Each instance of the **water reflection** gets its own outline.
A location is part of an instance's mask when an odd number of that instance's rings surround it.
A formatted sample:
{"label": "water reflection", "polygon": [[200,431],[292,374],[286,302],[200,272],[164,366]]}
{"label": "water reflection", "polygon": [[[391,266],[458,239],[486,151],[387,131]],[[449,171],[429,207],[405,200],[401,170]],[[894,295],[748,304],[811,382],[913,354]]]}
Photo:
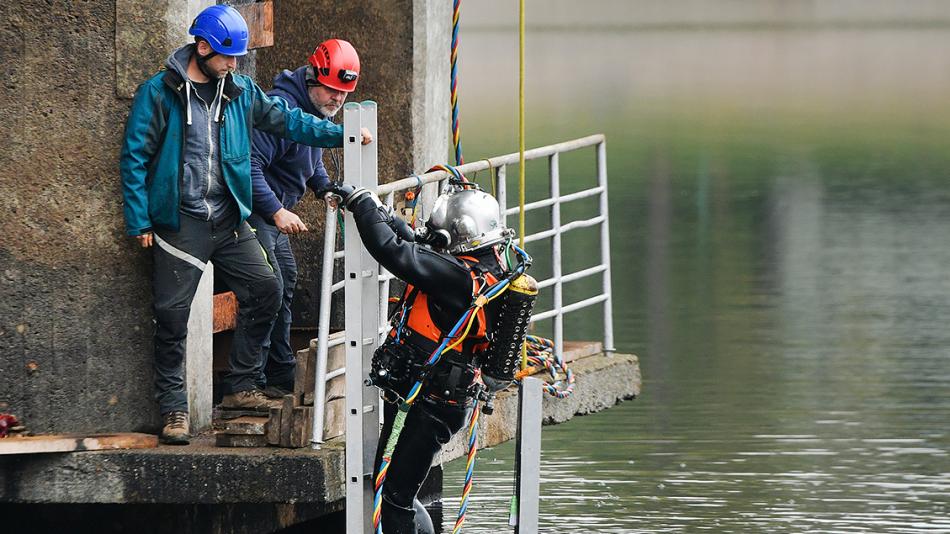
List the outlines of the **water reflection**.
{"label": "water reflection", "polygon": [[[617,344],[621,350],[640,354],[645,382],[643,398],[602,413],[544,429],[541,522],[543,532],[950,532],[950,358],[950,179],[950,55],[950,29],[910,28],[884,21],[871,28],[639,31],[544,31],[529,37],[529,146],[600,131],[607,132],[614,267],[624,266],[614,280]],[[462,69],[463,129],[469,161],[516,147],[514,101],[497,96],[516,94],[515,34],[488,30],[464,34]],[[507,524],[513,445],[481,452],[465,532],[494,534]],[[457,508],[464,466],[454,463],[446,471],[446,532]],[[586,180],[591,170],[588,160],[563,158],[561,181]],[[597,316],[570,322],[568,337],[593,339],[599,335]],[[884,2],[871,2],[868,13],[880,13]]]}

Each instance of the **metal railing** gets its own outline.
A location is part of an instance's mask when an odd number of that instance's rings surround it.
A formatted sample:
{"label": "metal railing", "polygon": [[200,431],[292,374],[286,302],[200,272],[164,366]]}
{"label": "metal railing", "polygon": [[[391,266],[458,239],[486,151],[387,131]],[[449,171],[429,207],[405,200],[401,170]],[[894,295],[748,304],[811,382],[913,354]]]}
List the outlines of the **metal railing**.
{"label": "metal railing", "polygon": [[[550,197],[525,204],[525,212],[551,207],[550,228],[525,236],[525,244],[551,238],[551,277],[539,281],[539,289],[552,288],[554,301],[550,310],[536,311],[531,318],[532,323],[553,318],[555,350],[562,357],[564,322],[564,315],[598,304],[603,304],[603,342],[605,351],[613,351],[611,280],[607,200],[606,148],[604,135],[594,135],[530,150],[525,153],[526,160],[549,158]],[[341,369],[326,375],[326,358],[329,348],[344,343],[344,338],[329,339],[330,307],[321,304],[329,303],[333,293],[344,288],[344,279],[332,284],[334,262],[345,257],[344,250],[336,251],[336,210],[328,205],[324,245],[318,340],[318,370],[324,370],[323,380],[317,379],[316,403],[325,397],[325,381],[341,374]],[[566,275],[562,271],[561,236],[574,229],[600,226],[600,259],[598,264]],[[560,154],[591,147],[596,150],[596,186],[565,195],[560,195]],[[515,153],[465,164],[456,168],[464,174],[495,168],[495,186],[503,217],[519,214],[520,207],[507,208],[506,179],[507,166],[518,163],[519,155]],[[387,205],[393,206],[396,193],[416,188],[422,185],[441,182],[451,175],[443,171],[435,171],[377,186],[376,192]],[[563,302],[563,284],[601,274],[603,286],[598,294],[580,301],[567,304]],[[598,216],[564,223],[561,219],[561,204],[595,196],[599,198]],[[379,332],[382,337],[388,332],[387,314],[389,283],[394,276],[379,267],[379,296],[377,302],[365,303],[379,308]],[[314,428],[314,443],[322,442],[322,416]],[[348,239],[359,240],[354,232],[346,235]],[[321,412],[322,406],[316,405],[316,412]]]}

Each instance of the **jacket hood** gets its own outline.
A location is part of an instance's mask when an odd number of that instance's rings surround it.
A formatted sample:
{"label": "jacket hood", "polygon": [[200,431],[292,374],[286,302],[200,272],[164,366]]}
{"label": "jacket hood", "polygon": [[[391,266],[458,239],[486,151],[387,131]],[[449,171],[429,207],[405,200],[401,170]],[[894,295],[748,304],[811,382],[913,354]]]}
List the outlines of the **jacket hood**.
{"label": "jacket hood", "polygon": [[195,45],[192,43],[183,46],[172,52],[165,61],[165,66],[170,70],[175,72],[184,80],[188,80],[187,71],[189,61],[195,50]]}
{"label": "jacket hood", "polygon": [[[182,46],[170,54],[166,60],[165,65],[169,71],[174,73],[182,82],[172,81],[172,87],[177,91],[181,91],[181,85],[176,84],[183,82],[184,88],[184,102],[186,113],[186,125],[192,125],[191,110],[191,94],[195,90],[190,88],[194,82],[189,79],[187,71],[192,55],[196,53],[196,45],[192,43]],[[223,100],[222,95],[226,95],[230,99],[235,99],[242,91],[234,84],[233,74],[229,74],[217,81],[217,93],[214,99],[214,119],[216,123],[223,119]]]}
{"label": "jacket hood", "polygon": [[293,99],[302,110],[310,114],[325,118],[314,106],[309,96],[308,88],[306,84],[306,76],[307,66],[302,66],[293,71],[284,70],[274,78],[273,88],[272,92],[285,94]]}

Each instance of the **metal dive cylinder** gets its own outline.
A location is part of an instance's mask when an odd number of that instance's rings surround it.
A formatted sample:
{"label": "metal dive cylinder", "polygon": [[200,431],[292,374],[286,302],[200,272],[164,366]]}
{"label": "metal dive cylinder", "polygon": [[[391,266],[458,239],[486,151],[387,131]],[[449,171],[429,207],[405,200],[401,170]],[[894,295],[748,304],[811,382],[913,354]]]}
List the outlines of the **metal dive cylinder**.
{"label": "metal dive cylinder", "polygon": [[490,334],[491,340],[490,346],[485,355],[481,367],[483,373],[499,379],[512,379],[521,359],[522,346],[526,337],[532,310],[538,296],[538,285],[536,280],[528,274],[522,274],[510,282],[508,289],[500,298],[501,302],[498,306]]}

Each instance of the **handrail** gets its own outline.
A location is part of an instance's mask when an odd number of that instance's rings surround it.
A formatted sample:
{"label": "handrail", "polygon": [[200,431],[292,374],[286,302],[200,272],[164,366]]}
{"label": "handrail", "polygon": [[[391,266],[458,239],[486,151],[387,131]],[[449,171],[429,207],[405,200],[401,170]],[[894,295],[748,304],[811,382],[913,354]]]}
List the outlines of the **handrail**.
{"label": "handrail", "polygon": [[[537,159],[559,153],[577,150],[583,148],[597,145],[605,141],[605,137],[602,133],[529,150],[525,152],[525,160]],[[452,175],[447,172],[439,170],[398,180],[378,186],[376,193],[380,196],[402,190],[411,189],[423,185],[444,180]],[[482,159],[456,167],[459,172],[465,174],[516,163],[520,160],[518,152],[505,155]]]}
{"label": "handrail", "polygon": [[[525,204],[525,211],[551,207],[551,228],[524,236],[526,243],[552,238],[552,276],[539,282],[539,289],[551,288],[554,292],[553,309],[533,313],[531,323],[554,318],[554,337],[556,357],[561,359],[563,348],[563,318],[565,314],[602,303],[604,307],[604,351],[613,351],[612,308],[610,273],[605,135],[597,134],[525,151],[525,160],[549,158],[550,197]],[[561,273],[561,235],[572,230],[600,226],[601,255],[599,264],[566,274]],[[565,195],[560,195],[559,154],[588,147],[596,147],[597,182],[595,186]],[[345,343],[343,336],[329,340],[329,306],[321,306],[320,327],[318,334],[318,366],[325,366],[319,371],[324,380],[318,379],[315,403],[314,432],[314,444],[322,443],[325,400],[319,394],[326,386],[318,384],[343,373],[339,370],[328,373],[325,368],[328,348]],[[503,217],[520,212],[518,207],[506,208],[506,191],[505,178],[507,165],[518,163],[519,153],[514,153],[476,161],[455,167],[461,173],[471,173],[491,168],[496,170],[496,192]],[[336,225],[329,222],[337,213],[328,209],[325,241],[323,278],[321,282],[321,303],[329,303],[332,295],[345,287],[345,280],[332,283],[333,262],[346,257],[344,250],[335,251]],[[442,181],[452,175],[447,171],[438,170],[376,186],[376,193],[388,206],[393,207],[395,193]],[[375,276],[379,290],[373,302],[363,302],[362,306],[376,306],[378,310],[380,342],[388,331],[387,317],[389,282],[395,277],[380,266],[376,273],[364,272],[363,276]],[[602,290],[598,295],[565,305],[562,301],[564,283],[602,274]],[[599,197],[598,216],[561,223],[560,205],[589,197]],[[357,238],[347,233],[347,241]]]}

